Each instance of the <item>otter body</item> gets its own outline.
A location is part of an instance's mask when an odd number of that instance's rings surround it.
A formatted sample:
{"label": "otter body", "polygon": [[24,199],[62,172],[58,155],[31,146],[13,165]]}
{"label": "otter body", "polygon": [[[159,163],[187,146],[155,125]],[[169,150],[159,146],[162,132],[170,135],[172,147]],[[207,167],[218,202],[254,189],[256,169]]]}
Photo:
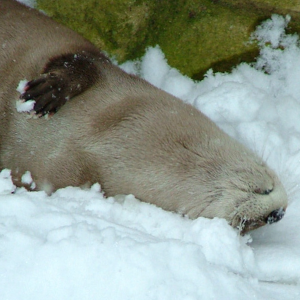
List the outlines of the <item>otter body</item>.
{"label": "otter body", "polygon": [[[276,174],[257,156],[222,131],[200,111],[137,77],[126,73],[112,63],[94,46],[79,35],[38,12],[12,0],[0,0],[0,80],[0,169],[10,168],[15,185],[21,186],[21,176],[29,170],[38,190],[45,189],[49,192],[71,185],[78,186],[99,182],[106,195],[133,194],[141,200],[193,218],[201,216],[210,218],[217,217],[224,218],[234,227],[239,226],[245,231],[280,220],[287,205],[287,195]],[[25,100],[36,99],[35,111],[40,115],[59,110],[52,118],[27,119],[26,114],[16,112],[16,100],[20,95],[15,89],[23,78],[30,80],[21,96]]]}

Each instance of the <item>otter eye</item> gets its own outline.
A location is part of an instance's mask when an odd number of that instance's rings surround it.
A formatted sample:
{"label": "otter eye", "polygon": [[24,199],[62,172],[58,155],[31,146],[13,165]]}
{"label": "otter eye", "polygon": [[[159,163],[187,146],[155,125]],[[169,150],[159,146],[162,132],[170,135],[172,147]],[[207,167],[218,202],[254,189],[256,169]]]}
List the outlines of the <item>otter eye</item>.
{"label": "otter eye", "polygon": [[273,190],[274,189],[269,189],[263,190],[259,188],[258,188],[254,190],[255,193],[263,195],[267,195],[271,193]]}

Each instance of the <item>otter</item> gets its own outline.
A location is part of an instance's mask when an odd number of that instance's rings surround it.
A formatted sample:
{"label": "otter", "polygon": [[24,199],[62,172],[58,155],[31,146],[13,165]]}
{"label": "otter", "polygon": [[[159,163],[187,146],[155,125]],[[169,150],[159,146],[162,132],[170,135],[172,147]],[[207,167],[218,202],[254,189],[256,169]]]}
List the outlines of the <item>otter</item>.
{"label": "otter", "polygon": [[[278,222],[283,216],[288,203],[286,192],[278,177],[258,156],[225,133],[207,117],[194,107],[155,87],[140,78],[126,73],[116,66],[98,49],[91,43],[73,31],[59,24],[39,12],[13,0],[0,0],[0,80],[0,169],[9,168],[16,186],[22,186],[22,175],[29,170],[35,183],[32,189],[45,190],[49,193],[67,186],[81,186],[99,182],[105,195],[132,194],[142,201],[154,204],[166,210],[176,212],[194,219],[199,217],[224,218],[243,233],[269,223]],[[33,111],[39,118],[28,118],[25,113],[16,112],[16,100],[20,97],[24,101],[35,100]],[[28,81],[21,96],[16,90],[19,82],[26,77]],[[46,114],[53,114],[51,118],[40,117]]]}

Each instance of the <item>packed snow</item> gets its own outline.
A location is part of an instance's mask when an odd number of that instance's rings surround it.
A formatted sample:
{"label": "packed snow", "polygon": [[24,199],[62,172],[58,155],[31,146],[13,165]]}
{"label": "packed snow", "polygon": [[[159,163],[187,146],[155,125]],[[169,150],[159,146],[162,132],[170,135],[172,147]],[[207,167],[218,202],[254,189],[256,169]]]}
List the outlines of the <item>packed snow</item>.
{"label": "packed snow", "polygon": [[[162,299],[183,300],[215,299],[230,300],[266,299],[291,300],[300,299],[300,166],[300,52],[298,36],[284,34],[288,18],[274,16],[258,28],[252,37],[260,43],[261,52],[255,64],[240,64],[230,73],[215,73],[211,70],[202,82],[194,82],[169,66],[159,47],[149,48],[141,61],[127,62],[121,66],[125,71],[137,74],[159,87],[193,105],[210,117],[224,130],[263,157],[278,174],[288,192],[289,204],[285,217],[278,223],[265,226],[242,237],[222,219],[210,219],[200,218],[193,221],[149,204],[140,202],[131,195],[106,198],[102,195],[100,184],[95,184],[90,190],[70,187],[59,190],[49,197],[43,192],[29,192],[12,184],[9,170],[3,170],[0,175],[0,298],[4,300],[92,299],[97,300],[158,300]],[[28,172],[24,177],[24,181],[32,183]]]}

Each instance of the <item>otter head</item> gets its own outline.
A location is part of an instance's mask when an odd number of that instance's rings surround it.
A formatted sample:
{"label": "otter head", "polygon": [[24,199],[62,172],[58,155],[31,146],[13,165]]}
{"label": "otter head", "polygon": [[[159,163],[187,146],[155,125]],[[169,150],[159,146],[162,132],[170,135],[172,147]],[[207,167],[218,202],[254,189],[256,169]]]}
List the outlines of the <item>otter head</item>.
{"label": "otter head", "polygon": [[[280,220],[284,215],[287,205],[287,195],[283,186],[275,173],[262,161],[253,153],[237,142],[225,135],[221,140],[216,140],[212,139],[204,148],[203,145],[195,147],[195,143],[190,144],[187,142],[181,143],[182,151],[185,157],[178,171],[182,179],[181,185],[176,187],[172,195],[174,202],[179,202],[178,211],[187,216],[193,219],[200,216],[212,218],[216,217],[225,218],[229,224],[238,229],[242,234],[267,224],[271,224]],[[173,177],[176,173],[174,170]]]}
{"label": "otter head", "polygon": [[209,171],[213,188],[208,195],[209,200],[206,207],[200,214],[208,217],[219,216],[224,218],[234,227],[239,229],[242,234],[267,224],[271,224],[280,220],[284,215],[287,205],[287,195],[283,186],[275,173],[262,161],[254,154],[247,150],[245,151],[243,146],[238,144],[234,141],[231,149],[227,148],[213,163],[214,167],[213,174],[210,166]]}
{"label": "otter head", "polygon": [[158,96],[164,95],[163,101],[147,97],[142,99],[128,99],[118,104],[117,109],[110,110],[110,117],[102,115],[95,128],[101,128],[100,135],[103,142],[101,147],[97,146],[93,149],[102,149],[104,156],[100,159],[102,176],[101,184],[107,195],[126,194],[133,194],[142,201],[152,203],[167,210],[178,212],[193,219],[201,216],[211,218],[217,217],[224,218],[234,227],[239,228],[242,233],[256,228],[268,223],[279,221],[283,217],[287,204],[287,195],[276,174],[265,165],[256,155],[222,131],[210,120],[195,108],[159,91]]}
{"label": "otter head", "polygon": [[287,194],[282,184],[274,172],[267,167],[265,163],[256,161],[254,155],[253,156],[252,165],[240,171],[236,170],[239,176],[236,182],[231,182],[239,192],[235,199],[235,208],[229,218],[231,226],[240,228],[242,233],[252,230],[267,224],[271,224],[280,220],[284,215],[287,205]]}
{"label": "otter head", "polygon": [[185,139],[183,145],[187,156],[185,162],[190,161],[188,165],[190,169],[187,175],[192,174],[194,176],[186,181],[190,181],[189,188],[186,194],[190,196],[192,193],[195,199],[190,201],[191,205],[185,212],[189,217],[194,218],[199,216],[210,217],[210,218],[217,217],[225,218],[231,226],[239,229],[242,234],[267,224],[271,224],[280,220],[284,215],[287,205],[287,194],[282,184],[276,174],[258,157],[252,152],[223,132],[219,133],[212,131],[207,141],[202,142],[198,142],[194,139]]}
{"label": "otter head", "polygon": [[190,169],[186,175],[193,174],[193,181],[187,180],[190,181],[189,188],[187,195],[193,194],[194,200],[190,201],[191,205],[185,212],[189,217],[195,218],[199,216],[210,217],[210,218],[217,217],[225,218],[231,226],[239,229],[242,234],[267,224],[271,224],[280,220],[284,215],[287,205],[287,194],[282,184],[276,174],[258,157],[252,152],[239,143],[222,132],[218,134],[212,130],[208,140],[199,143],[193,139],[186,139],[183,144],[186,153],[188,152],[185,162],[190,161],[188,165]]}
{"label": "otter head", "polygon": [[[108,195],[133,193],[140,200],[154,204],[167,210],[174,211],[194,219],[201,216],[211,218],[217,217],[224,218],[234,227],[239,229],[243,233],[261,226],[279,221],[283,217],[287,204],[287,194],[276,174],[255,154],[220,130],[216,125],[199,111],[188,105],[179,103],[175,99],[172,104],[166,103],[158,108],[151,104],[143,103],[140,107],[136,106],[129,114],[114,126],[114,136],[118,141],[118,147],[110,148],[105,151],[116,158],[105,174],[106,181],[102,184]],[[109,135],[110,140],[105,144],[110,144],[113,136]],[[131,106],[129,101],[124,108]]]}

